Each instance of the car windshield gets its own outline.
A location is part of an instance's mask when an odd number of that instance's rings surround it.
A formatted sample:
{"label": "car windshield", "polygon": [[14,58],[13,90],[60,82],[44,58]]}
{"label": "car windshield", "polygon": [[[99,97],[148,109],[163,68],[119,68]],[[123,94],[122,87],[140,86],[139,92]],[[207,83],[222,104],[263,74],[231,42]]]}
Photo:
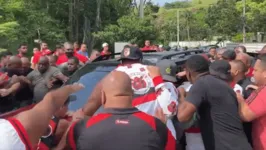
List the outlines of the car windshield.
{"label": "car windshield", "polygon": [[69,111],[75,111],[80,108],[82,108],[87,101],[91,93],[98,82],[102,79],[109,73],[117,67],[115,66],[99,66],[82,76],[81,77],[81,78],[76,82],[81,83],[86,87],[80,91],[75,93],[71,95],[69,99],[70,101],[68,107]]}
{"label": "car windshield", "polygon": [[146,60],[152,63],[156,64],[157,61],[158,63],[158,57],[154,57],[150,56],[143,59]]}

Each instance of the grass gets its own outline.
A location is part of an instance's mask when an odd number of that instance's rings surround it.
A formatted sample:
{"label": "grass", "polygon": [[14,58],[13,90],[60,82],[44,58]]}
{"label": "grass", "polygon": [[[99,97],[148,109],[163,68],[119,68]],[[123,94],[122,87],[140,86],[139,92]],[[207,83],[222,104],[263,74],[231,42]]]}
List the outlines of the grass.
{"label": "grass", "polygon": [[197,7],[202,6],[209,6],[209,5],[214,3],[218,1],[219,0],[192,0],[193,5]]}
{"label": "grass", "polygon": [[210,5],[215,3],[219,0],[192,0],[192,6],[188,8],[183,8],[175,9],[177,8],[171,9],[166,9],[163,7],[161,7],[159,12],[158,14],[164,13],[163,14],[163,16],[166,18],[172,18],[176,16],[177,10],[182,11],[194,9],[205,8],[209,7]]}

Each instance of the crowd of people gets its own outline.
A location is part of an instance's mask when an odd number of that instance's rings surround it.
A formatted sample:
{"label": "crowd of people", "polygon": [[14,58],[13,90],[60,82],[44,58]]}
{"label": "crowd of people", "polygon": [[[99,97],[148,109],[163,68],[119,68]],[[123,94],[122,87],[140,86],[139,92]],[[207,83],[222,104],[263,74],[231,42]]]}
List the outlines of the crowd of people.
{"label": "crowd of people", "polygon": [[[143,56],[142,51],[151,50],[150,41],[146,40],[144,48],[139,48],[133,44],[124,46],[119,60],[121,64],[97,84],[88,99],[87,103],[81,108],[75,112],[68,112],[67,108],[69,95],[83,89],[85,85],[77,84],[62,86],[77,69],[83,65],[92,61],[101,55],[111,55],[107,43],[102,44],[103,50],[99,52],[95,50],[89,56],[86,44],[70,43],[68,42],[57,46],[55,51],[49,50],[47,43],[43,42],[40,49],[34,47],[32,61],[26,57],[27,51],[27,45],[23,44],[19,46],[17,55],[7,52],[1,52],[0,97],[0,113],[8,112],[18,107],[26,106],[32,103],[37,103],[34,107],[15,116],[0,120],[0,133],[5,138],[0,138],[0,149],[17,150],[29,150],[33,149],[44,150],[61,150],[65,149],[94,150],[156,150],[160,149],[171,150],[262,150],[266,149],[266,110],[264,105],[266,101],[264,97],[266,80],[266,46],[261,50],[257,58],[249,56],[243,46],[236,47],[234,51],[230,50],[211,48],[208,54],[194,55],[187,59],[183,72],[177,72],[177,64],[171,60],[162,60],[156,63],[156,67],[142,64]],[[177,85],[178,78],[187,80],[181,85]],[[99,114],[94,115],[100,107],[105,108]],[[159,46],[157,51],[163,51]]]}
{"label": "crowd of people", "polygon": [[50,50],[46,42],[42,42],[40,45],[40,49],[36,47],[33,50],[33,55],[30,60],[27,56],[29,52],[27,44],[21,44],[18,48],[18,54],[13,54],[8,51],[1,52],[0,55],[1,62],[0,63],[1,67],[0,78],[1,78],[0,89],[1,98],[0,105],[0,113],[8,112],[14,109],[29,105],[29,104],[38,102],[43,99],[46,93],[61,86],[62,84],[66,82],[71,75],[83,65],[92,61],[99,56],[109,53],[108,44],[103,44],[103,48],[102,53],[94,49],[90,56],[89,56],[87,52],[87,48],[86,44],[81,44],[80,48],[76,42],[73,46],[71,43],[64,43],[64,45],[56,45],[55,50]]}

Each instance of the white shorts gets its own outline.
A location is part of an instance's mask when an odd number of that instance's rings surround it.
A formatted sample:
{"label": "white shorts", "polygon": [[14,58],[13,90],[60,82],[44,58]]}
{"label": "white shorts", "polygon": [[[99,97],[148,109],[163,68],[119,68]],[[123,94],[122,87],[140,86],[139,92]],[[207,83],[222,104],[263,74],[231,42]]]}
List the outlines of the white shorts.
{"label": "white shorts", "polygon": [[14,119],[7,119],[9,120],[4,119],[0,119],[0,136],[1,134],[0,143],[0,150],[29,150],[31,149],[31,145],[30,145],[28,136],[26,133],[24,128],[18,120]]}

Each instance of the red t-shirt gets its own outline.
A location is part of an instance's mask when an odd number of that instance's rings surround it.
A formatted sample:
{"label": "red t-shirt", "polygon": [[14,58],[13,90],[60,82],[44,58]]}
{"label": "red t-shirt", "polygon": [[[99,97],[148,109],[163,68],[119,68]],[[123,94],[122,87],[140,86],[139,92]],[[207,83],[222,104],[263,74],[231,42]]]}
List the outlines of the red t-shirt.
{"label": "red t-shirt", "polygon": [[45,56],[51,54],[51,51],[48,49],[44,50],[43,50],[35,53],[33,57],[33,61],[31,61],[35,64],[37,64],[38,63],[41,56]]}
{"label": "red t-shirt", "polygon": [[[56,64],[57,65],[59,65],[68,61],[68,57],[64,54],[59,56],[57,61]],[[74,57],[77,57],[79,61],[83,62],[81,63],[86,63],[88,60],[89,59],[85,56],[81,55],[77,53],[74,53]]]}
{"label": "red t-shirt", "polygon": [[265,109],[266,103],[266,86],[265,86],[253,92],[247,100],[246,102],[250,105],[249,106],[250,110],[256,115],[256,119],[252,121],[252,134],[254,150],[266,150],[266,107]]}
{"label": "red t-shirt", "polygon": [[78,58],[79,60],[80,61],[84,63],[85,63],[89,60],[88,59],[87,57],[77,53],[74,53],[74,56]]}
{"label": "red t-shirt", "polygon": [[74,52],[78,52],[79,50],[79,48],[76,48],[75,47]]}
{"label": "red t-shirt", "polygon": [[66,55],[64,54],[61,55],[57,57],[59,58],[57,60],[56,65],[59,65],[68,61],[68,59]]}
{"label": "red t-shirt", "polygon": [[150,46],[146,46],[140,49],[143,51],[148,51],[152,50],[152,47]]}
{"label": "red t-shirt", "polygon": [[250,67],[246,75],[246,77],[253,77],[253,74],[254,68]]}
{"label": "red t-shirt", "polygon": [[101,55],[110,55],[112,53],[109,52],[105,53],[104,51],[101,51]]}

